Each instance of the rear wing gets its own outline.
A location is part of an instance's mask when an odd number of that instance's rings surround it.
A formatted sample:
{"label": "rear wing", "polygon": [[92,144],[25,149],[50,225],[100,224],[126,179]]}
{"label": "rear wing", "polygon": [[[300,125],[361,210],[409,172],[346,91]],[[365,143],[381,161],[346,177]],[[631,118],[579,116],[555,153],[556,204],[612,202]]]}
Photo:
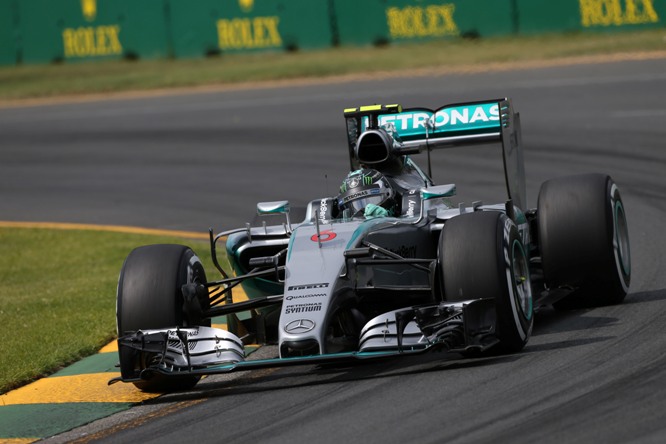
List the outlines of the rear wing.
{"label": "rear wing", "polygon": [[470,102],[446,105],[434,110],[423,108],[412,108],[404,109],[399,105],[376,105],[345,109],[344,114],[346,122],[351,170],[360,168],[361,164],[379,169],[393,157],[420,153],[424,151],[428,154],[428,170],[430,174],[430,152],[435,149],[496,143],[501,144],[501,149],[508,196],[516,206],[524,210],[526,203],[525,181],[519,113],[515,113],[510,98]]}

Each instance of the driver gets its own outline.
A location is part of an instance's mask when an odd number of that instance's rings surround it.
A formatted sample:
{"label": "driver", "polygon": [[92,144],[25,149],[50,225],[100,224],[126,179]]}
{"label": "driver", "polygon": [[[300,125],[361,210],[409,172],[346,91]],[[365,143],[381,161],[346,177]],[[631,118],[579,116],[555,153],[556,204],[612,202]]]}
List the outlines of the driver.
{"label": "driver", "polygon": [[399,214],[396,201],[396,194],[386,178],[379,171],[372,169],[361,169],[352,172],[343,180],[338,198],[338,208],[342,211],[349,210],[349,216],[354,217],[362,215],[367,218],[393,216]]}

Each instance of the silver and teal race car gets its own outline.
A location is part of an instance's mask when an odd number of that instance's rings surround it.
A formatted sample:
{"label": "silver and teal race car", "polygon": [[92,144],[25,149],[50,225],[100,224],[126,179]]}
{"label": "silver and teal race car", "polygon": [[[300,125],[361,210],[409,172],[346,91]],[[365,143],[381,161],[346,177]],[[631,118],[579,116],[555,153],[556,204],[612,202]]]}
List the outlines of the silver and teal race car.
{"label": "silver and teal race car", "polygon": [[[290,221],[288,201],[258,203],[258,214],[280,222],[209,234],[213,260],[222,278],[209,281],[199,258],[189,247],[178,245],[149,245],[132,250],[121,269],[117,293],[117,322],[121,376],[112,381],[131,382],[144,391],[168,391],[193,387],[202,375],[285,365],[315,364],[417,354],[437,349],[472,357],[489,351],[520,352],[531,336],[535,310],[540,306],[581,307],[621,303],[628,290],[631,274],[629,240],[624,207],[617,186],[607,174],[586,174],[552,179],[541,185],[537,208],[527,209],[520,122],[509,98],[447,105],[436,110],[375,105],[344,110],[351,168],[337,196],[326,196],[310,201],[303,221]],[[498,162],[503,163],[507,197],[503,203],[452,204],[457,188],[454,184],[435,185],[430,178],[430,155],[434,150],[495,144]],[[247,360],[243,346],[249,343],[277,344],[277,358]],[[223,243],[234,274],[229,276],[219,264],[217,249]],[[211,318],[227,317],[227,329],[211,328]],[[427,159],[427,173],[412,160],[421,154]],[[239,284],[249,299],[234,303]]]}

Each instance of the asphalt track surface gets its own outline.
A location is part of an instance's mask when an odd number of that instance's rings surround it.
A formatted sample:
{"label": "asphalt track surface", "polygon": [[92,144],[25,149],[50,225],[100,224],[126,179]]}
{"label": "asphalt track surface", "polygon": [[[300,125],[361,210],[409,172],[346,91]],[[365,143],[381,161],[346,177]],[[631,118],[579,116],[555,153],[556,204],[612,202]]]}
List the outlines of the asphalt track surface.
{"label": "asphalt track surface", "polygon": [[[566,312],[545,309],[537,315],[533,336],[523,353],[469,360],[439,354],[346,367],[276,369],[203,380],[193,392],[164,396],[121,417],[111,418],[52,440],[95,439],[104,442],[424,442],[664,442],[666,438],[666,353],[666,233],[666,59],[461,75],[373,80],[273,89],[261,89],[7,109],[0,110],[0,219],[111,224],[195,231],[232,228],[253,218],[254,202],[288,198],[296,208],[311,199],[334,194],[348,166],[342,108],[364,104],[387,103],[430,107],[466,100],[511,96],[522,117],[529,204],[535,205],[540,183],[552,177],[583,172],[608,172],[620,186],[629,222],[633,274],[630,293],[622,305]],[[433,154],[433,174],[438,183],[456,182],[462,198],[490,202],[503,200],[494,154],[486,148]],[[156,412],[142,419],[143,409]]]}

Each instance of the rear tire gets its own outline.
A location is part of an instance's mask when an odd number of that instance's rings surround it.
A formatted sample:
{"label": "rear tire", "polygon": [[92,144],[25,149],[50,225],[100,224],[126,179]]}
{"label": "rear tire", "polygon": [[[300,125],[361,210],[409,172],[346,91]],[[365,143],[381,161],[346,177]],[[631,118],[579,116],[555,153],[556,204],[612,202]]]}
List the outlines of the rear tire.
{"label": "rear tire", "polygon": [[[184,313],[181,286],[190,283],[206,283],[206,278],[204,269],[199,259],[190,248],[180,245],[161,244],[139,247],[132,251],[126,259],[120,273],[117,292],[117,325],[119,338],[129,332],[140,330],[195,326],[200,325],[210,326],[210,320],[187,318]],[[191,388],[199,381],[200,377],[169,378],[157,375],[151,379],[134,383],[140,390],[152,392],[162,392],[180,390]],[[128,363],[140,371],[150,364],[150,357],[141,362]],[[120,352],[121,368],[124,360],[129,359],[130,354]],[[207,304],[208,300],[200,302]]]}
{"label": "rear tire", "polygon": [[544,276],[549,288],[568,287],[577,288],[574,292],[553,305],[558,308],[577,308],[603,306],[620,303],[627,294],[631,278],[631,263],[628,230],[624,208],[618,188],[609,176],[601,174],[587,174],[557,178],[546,182],[542,186],[539,194],[537,214],[538,231]]}
{"label": "rear tire", "polygon": [[533,306],[529,270],[529,261],[515,225],[504,213],[490,211],[463,214],[447,221],[443,228],[440,239],[440,263],[443,279],[445,300],[450,301],[457,301],[482,298],[495,298],[497,323],[497,335],[502,351],[511,352],[520,351],[526,344],[531,334],[533,323]]}

